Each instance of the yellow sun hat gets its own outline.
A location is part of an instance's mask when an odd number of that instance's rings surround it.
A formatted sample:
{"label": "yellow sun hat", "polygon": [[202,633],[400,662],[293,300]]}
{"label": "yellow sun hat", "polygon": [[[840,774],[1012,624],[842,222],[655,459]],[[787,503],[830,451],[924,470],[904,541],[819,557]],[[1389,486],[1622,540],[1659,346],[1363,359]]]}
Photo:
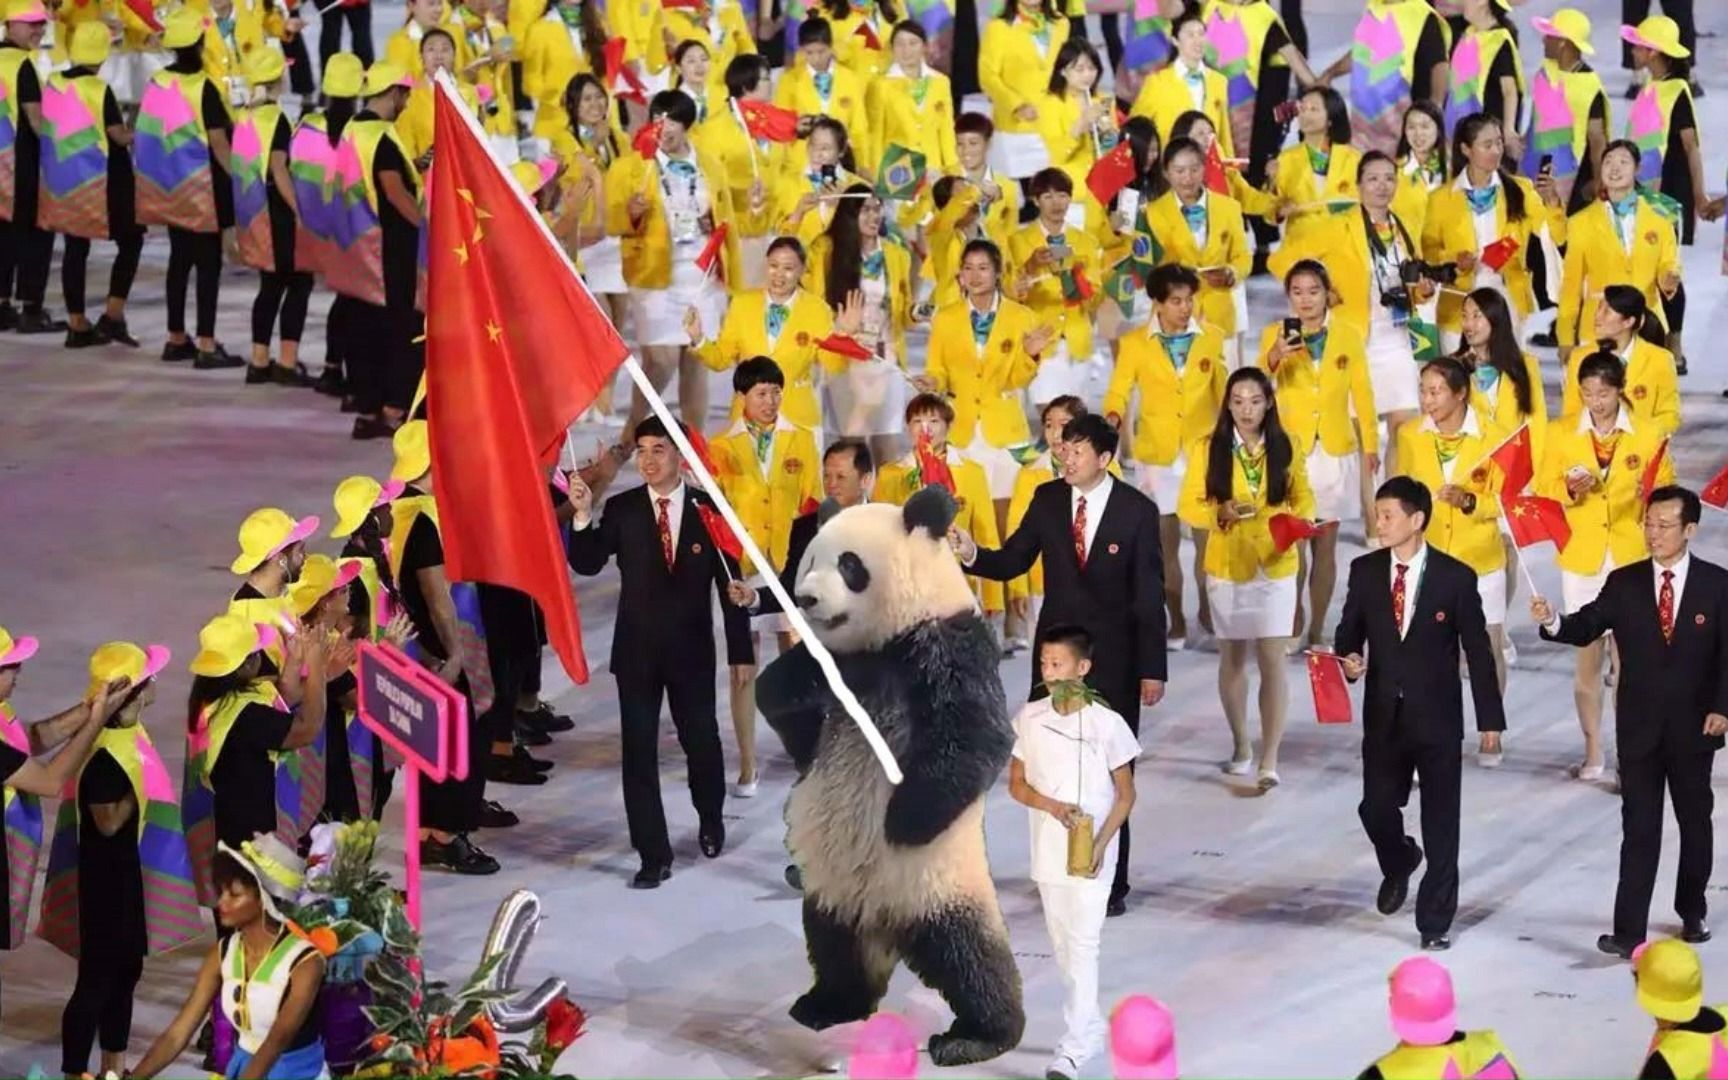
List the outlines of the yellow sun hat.
{"label": "yellow sun hat", "polygon": [[365,72],[359,57],[349,52],[339,52],[331,56],[325,67],[322,88],[328,98],[354,98],[359,95]]}
{"label": "yellow sun hat", "polygon": [[357,577],[360,569],[357,561],[344,560],[348,565],[339,565],[337,561],[321,554],[314,554],[307,557],[299,578],[289,589],[289,598],[294,613],[302,618],[313,610],[317,604],[332,592],[349,584]]}
{"label": "yellow sun hat", "polygon": [[45,23],[49,21],[49,15],[44,5],[38,0],[9,0],[5,8],[5,21],[25,23]]}
{"label": "yellow sun hat", "polygon": [[1700,961],[1691,946],[1678,939],[1665,939],[1644,944],[1634,954],[1633,961],[1638,1004],[1654,1017],[1674,1022],[1688,1022],[1697,1015],[1703,999],[1703,979]]}
{"label": "yellow sun hat", "polygon": [[178,49],[194,45],[204,37],[206,25],[203,15],[198,11],[189,7],[181,7],[168,15],[164,21],[161,43],[168,49]]}
{"label": "yellow sun hat", "polygon": [[344,479],[336,489],[333,500],[338,519],[330,535],[334,538],[345,538],[350,536],[363,524],[371,511],[388,504],[400,495],[405,485],[402,481],[394,480],[381,484],[370,476],[356,475]]}
{"label": "yellow sun hat", "polygon": [[320,519],[315,515],[297,520],[278,508],[263,508],[252,513],[245,519],[239,531],[240,554],[231,565],[231,572],[238,574],[248,574],[267,560],[274,557],[293,544],[305,540],[317,531]]}
{"label": "yellow sun hat", "polygon": [[13,637],[4,627],[0,627],[0,669],[23,664],[37,653],[39,646],[39,640],[29,636]]}
{"label": "yellow sun hat", "polygon": [[1562,8],[1555,11],[1551,18],[1533,17],[1531,21],[1533,27],[1542,35],[1567,40],[1577,47],[1582,55],[1589,56],[1596,54],[1590,39],[1593,31],[1591,21],[1584,13],[1573,8]]}
{"label": "yellow sun hat", "polygon": [[1624,41],[1632,45],[1648,48],[1671,58],[1684,59],[1692,56],[1691,51],[1681,44],[1678,24],[1670,16],[1656,15],[1645,19],[1635,27],[1622,25],[1621,36]]}
{"label": "yellow sun hat", "polygon": [[73,32],[69,47],[69,59],[73,65],[98,68],[109,58],[111,51],[110,32],[106,24],[98,20],[90,20],[79,24]]}
{"label": "yellow sun hat", "polygon": [[512,176],[520,188],[531,197],[539,193],[557,172],[558,162],[551,158],[547,158],[537,162],[522,160],[510,166]]}
{"label": "yellow sun hat", "polygon": [[278,638],[275,627],[255,623],[238,615],[224,614],[209,621],[199,633],[200,648],[188,667],[194,675],[217,677],[233,673],[254,653],[267,648]]}
{"label": "yellow sun hat", "polygon": [[431,462],[427,421],[422,420],[410,420],[401,425],[393,436],[392,443],[395,458],[390,477],[394,481],[410,482],[426,474],[431,469]]}
{"label": "yellow sun hat", "polygon": [[244,65],[244,73],[249,85],[256,86],[273,84],[282,78],[289,62],[279,47],[267,46],[253,50],[247,55]]}
{"label": "yellow sun hat", "polygon": [[370,97],[382,94],[397,86],[412,88],[413,83],[408,71],[400,65],[386,61],[378,61],[367,70],[361,86],[361,96]]}
{"label": "yellow sun hat", "polygon": [[134,688],[159,674],[171,660],[171,652],[166,645],[154,644],[142,647],[132,643],[115,641],[103,644],[94,651],[89,663],[90,682],[86,692],[86,698],[93,698],[117,679],[126,678]]}

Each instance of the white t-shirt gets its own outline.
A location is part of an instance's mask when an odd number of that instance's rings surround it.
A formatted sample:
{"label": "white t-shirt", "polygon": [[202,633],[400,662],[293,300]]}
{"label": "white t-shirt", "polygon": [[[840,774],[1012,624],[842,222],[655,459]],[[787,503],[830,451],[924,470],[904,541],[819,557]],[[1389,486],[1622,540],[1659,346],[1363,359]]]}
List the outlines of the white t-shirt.
{"label": "white t-shirt", "polygon": [[[1142,751],[1137,739],[1120,714],[1102,705],[1089,705],[1070,715],[1059,715],[1048,698],[1025,705],[1013,722],[1016,738],[1011,754],[1023,763],[1026,779],[1037,792],[1057,801],[1075,804],[1094,818],[1094,830],[1102,825],[1116,798],[1110,771],[1135,760]],[[1030,812],[1031,832],[1031,879],[1040,883],[1071,883],[1084,880],[1067,874],[1067,828],[1053,816],[1039,809]],[[1108,886],[1108,868],[1114,865],[1117,840],[1113,837],[1102,861],[1099,883]]]}

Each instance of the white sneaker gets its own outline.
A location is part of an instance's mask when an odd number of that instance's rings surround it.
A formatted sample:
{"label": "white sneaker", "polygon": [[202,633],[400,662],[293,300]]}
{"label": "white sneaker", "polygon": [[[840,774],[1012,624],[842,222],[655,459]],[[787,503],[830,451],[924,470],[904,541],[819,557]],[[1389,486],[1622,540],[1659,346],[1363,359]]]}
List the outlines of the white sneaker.
{"label": "white sneaker", "polygon": [[1513,640],[1508,632],[1503,640],[1502,653],[1506,666],[1510,668],[1516,665],[1518,657],[1517,649]]}
{"label": "white sneaker", "polygon": [[1263,792],[1268,791],[1279,785],[1280,779],[1277,771],[1261,768],[1258,773],[1257,784],[1258,789]]}
{"label": "white sneaker", "polygon": [[1497,752],[1491,753],[1479,751],[1477,756],[1480,767],[1488,769],[1498,769],[1503,763],[1503,752]]}
{"label": "white sneaker", "polygon": [[1241,759],[1234,759],[1221,763],[1219,767],[1224,774],[1235,776],[1243,776],[1248,774],[1251,768],[1251,757]]}
{"label": "white sneaker", "polygon": [[1590,765],[1581,764],[1570,767],[1568,771],[1574,779],[1584,782],[1597,782],[1603,779],[1606,770],[1604,764]]}
{"label": "white sneaker", "polygon": [[1045,1080],[1078,1080],[1080,1069],[1079,1063],[1066,1053],[1058,1053],[1045,1070]]}
{"label": "white sneaker", "polygon": [[730,787],[731,794],[735,797],[745,799],[757,796],[759,783],[756,779],[749,782],[733,782]]}

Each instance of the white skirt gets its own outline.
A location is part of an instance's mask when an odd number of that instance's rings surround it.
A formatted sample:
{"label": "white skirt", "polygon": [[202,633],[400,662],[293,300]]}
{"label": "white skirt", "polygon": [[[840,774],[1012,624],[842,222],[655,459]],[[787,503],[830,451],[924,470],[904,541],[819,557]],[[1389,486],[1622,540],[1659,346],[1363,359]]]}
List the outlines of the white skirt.
{"label": "white skirt", "polygon": [[1170,465],[1141,464],[1139,468],[1138,489],[1154,501],[1161,516],[1175,515],[1188,464],[1185,453],[1181,453]]}
{"label": "white skirt", "polygon": [[850,360],[843,375],[824,379],[828,397],[828,415],[833,418],[837,434],[847,437],[863,437],[900,434],[905,430],[904,415],[908,384],[899,366],[887,359],[875,358],[861,361]]}
{"label": "white skirt", "polygon": [[629,291],[622,275],[621,245],[619,237],[608,236],[597,243],[581,250],[584,280],[590,292],[597,295],[623,295]]}
{"label": "white skirt", "polygon": [[675,245],[672,255],[672,279],[669,289],[632,289],[629,295],[638,344],[642,346],[687,346],[691,343],[684,327],[686,310],[694,306],[701,316],[703,327],[711,333],[716,331],[723,321],[728,299],[725,288],[695,266],[695,257],[701,247],[696,244]]}
{"label": "white skirt", "polygon": [[1250,581],[1238,583],[1207,577],[1205,584],[1210,605],[1215,636],[1222,640],[1236,641],[1292,637],[1297,604],[1297,579],[1295,575],[1278,579],[1266,578],[1263,572]]}
{"label": "white skirt", "polygon": [[1609,574],[1614,568],[1611,551],[1605,549],[1602,566],[1596,574],[1584,575],[1562,570],[1562,597],[1564,614],[1573,615],[1598,597]]}
{"label": "white skirt", "polygon": [[1504,625],[1506,618],[1506,595],[1505,590],[1506,570],[1502,568],[1485,575],[1478,575],[1478,590],[1486,624],[1491,627]]}
{"label": "white skirt", "polygon": [[1046,403],[1064,395],[1084,396],[1087,358],[1077,360],[1072,357],[1066,341],[1058,340],[1053,350],[1047,353],[1039,363],[1037,372],[1027,390],[1028,399],[1035,404]]}
{"label": "white skirt", "polygon": [[992,500],[1011,499],[1021,466],[1005,447],[992,446],[984,438],[981,424],[978,425],[972,443],[959,449],[964,456],[980,465],[985,471]]}
{"label": "white skirt", "polygon": [[1419,409],[1419,382],[1421,365],[1415,361],[1407,329],[1377,320],[1370,328],[1366,352],[1375,407],[1381,415],[1397,412],[1413,412]]}
{"label": "white skirt", "polygon": [[1356,521],[1361,515],[1360,472],[1360,456],[1355,452],[1337,458],[1326,452],[1317,440],[1307,456],[1306,467],[1308,480],[1316,501],[1316,515],[1320,520]]}

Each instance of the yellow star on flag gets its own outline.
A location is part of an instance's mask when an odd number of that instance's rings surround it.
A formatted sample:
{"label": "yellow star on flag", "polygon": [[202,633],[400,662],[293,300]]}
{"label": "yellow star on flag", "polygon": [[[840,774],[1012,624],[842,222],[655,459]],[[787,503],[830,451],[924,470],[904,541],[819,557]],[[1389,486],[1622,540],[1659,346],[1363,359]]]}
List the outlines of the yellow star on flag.
{"label": "yellow star on flag", "polygon": [[498,343],[503,334],[503,330],[493,321],[489,319],[485,325],[485,329],[492,344]]}
{"label": "yellow star on flag", "polygon": [[456,244],[453,249],[462,264],[465,265],[469,262],[469,254],[466,244]]}
{"label": "yellow star on flag", "polygon": [[457,192],[460,197],[471,205],[475,203],[472,191],[467,188],[458,188]]}
{"label": "yellow star on flag", "polygon": [[478,244],[481,242],[485,235],[483,227],[477,219],[471,239],[471,243]]}

